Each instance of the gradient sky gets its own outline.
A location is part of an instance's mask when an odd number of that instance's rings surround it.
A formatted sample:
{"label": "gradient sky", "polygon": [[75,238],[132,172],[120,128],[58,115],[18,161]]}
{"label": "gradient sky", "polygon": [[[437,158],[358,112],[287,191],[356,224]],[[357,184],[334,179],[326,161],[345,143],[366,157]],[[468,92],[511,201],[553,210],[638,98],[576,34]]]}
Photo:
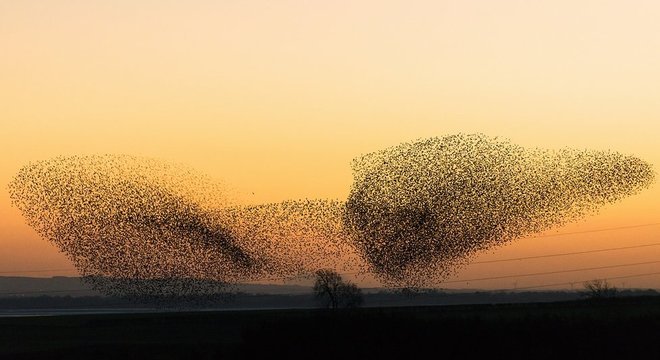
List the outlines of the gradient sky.
{"label": "gradient sky", "polygon": [[[246,202],[258,203],[303,198],[346,198],[352,179],[350,161],[355,156],[414,139],[463,132],[480,132],[529,147],[609,149],[636,155],[660,167],[660,1],[509,1],[170,1],[62,1],[0,0],[0,187],[0,275],[74,275],[72,271],[22,273],[18,271],[72,268],[64,256],[25,225],[18,211],[10,205],[6,185],[19,168],[29,162],[61,155],[115,153],[141,155],[185,163],[231,184]],[[637,228],[549,237],[523,239],[476,259],[484,260],[585,250],[660,242],[660,225]],[[614,252],[495,264],[474,264],[459,272],[458,279],[651,261],[660,259],[660,246]],[[557,230],[553,234],[660,222],[660,185],[602,210],[600,214]],[[660,271],[660,263],[580,273],[446,285],[450,287],[504,288]],[[616,286],[660,288],[660,275],[613,281]]]}

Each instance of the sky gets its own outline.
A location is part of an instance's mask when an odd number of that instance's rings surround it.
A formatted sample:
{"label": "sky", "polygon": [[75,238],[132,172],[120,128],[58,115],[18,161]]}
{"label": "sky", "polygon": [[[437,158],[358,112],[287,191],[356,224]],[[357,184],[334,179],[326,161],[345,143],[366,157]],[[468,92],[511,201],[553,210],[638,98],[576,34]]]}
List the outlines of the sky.
{"label": "sky", "polygon": [[[0,205],[0,275],[74,275],[72,268],[65,256],[26,225],[18,211],[11,206],[6,186],[19,169],[30,162],[63,155],[130,154],[184,163],[229,184],[249,202],[258,203],[307,198],[346,199],[352,180],[350,161],[360,155],[420,138],[475,132],[501,137],[527,147],[609,150],[635,155],[660,167],[660,4],[656,1],[512,1],[228,1],[179,0],[161,1],[95,0],[63,1],[0,0]],[[540,236],[523,239],[481,255],[475,261],[531,256],[648,244],[660,241],[660,225],[593,232],[589,231],[660,223],[660,185],[602,209],[599,214]],[[660,258],[660,245],[624,250],[491,264],[473,264],[459,271],[454,280],[647,262]],[[579,272],[446,284],[446,287],[505,288],[581,281],[599,277],[616,277],[660,271],[660,263]],[[660,275],[612,280],[619,287],[660,287]]]}

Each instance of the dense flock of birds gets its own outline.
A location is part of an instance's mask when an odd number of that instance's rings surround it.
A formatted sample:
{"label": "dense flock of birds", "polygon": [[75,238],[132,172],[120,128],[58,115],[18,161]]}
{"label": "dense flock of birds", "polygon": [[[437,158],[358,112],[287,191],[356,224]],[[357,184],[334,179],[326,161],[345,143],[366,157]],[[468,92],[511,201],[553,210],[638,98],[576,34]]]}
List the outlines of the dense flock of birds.
{"label": "dense flock of birds", "polygon": [[353,162],[354,182],[345,207],[345,226],[352,236],[353,242],[372,270],[388,282],[411,285],[437,282],[479,252],[525,236],[553,228],[595,212],[600,207],[636,193],[652,183],[654,175],[651,165],[637,158],[613,152],[564,149],[557,151],[527,148],[481,135],[455,135],[406,143],[360,157]]}
{"label": "dense flock of birds", "polygon": [[441,281],[481,251],[582,218],[606,204],[612,203],[650,186],[655,175],[651,165],[638,158],[608,151],[527,149],[504,140],[485,136],[462,134],[410,142],[359,157],[353,161],[354,181],[347,200],[303,200],[261,205],[236,205],[224,188],[207,177],[187,167],[139,157],[115,155],[62,157],[30,164],[22,168],[9,185],[10,195],[30,226],[66,254],[86,281],[105,293],[150,300],[171,299],[181,303],[193,299],[216,299],[226,297],[237,283],[305,276],[323,268],[374,274],[385,284],[410,287],[430,285]]}

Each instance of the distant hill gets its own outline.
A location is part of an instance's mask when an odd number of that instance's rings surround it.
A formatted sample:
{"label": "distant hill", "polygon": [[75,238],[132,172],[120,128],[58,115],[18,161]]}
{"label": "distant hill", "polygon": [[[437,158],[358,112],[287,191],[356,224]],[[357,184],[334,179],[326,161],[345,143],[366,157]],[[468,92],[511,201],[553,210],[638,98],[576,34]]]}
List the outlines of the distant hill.
{"label": "distant hill", "polygon": [[57,296],[73,296],[77,297],[86,296],[102,296],[102,294],[93,290],[88,286],[83,283],[79,277],[66,277],[59,276],[48,278],[18,277],[0,277],[0,297],[17,296],[38,296],[42,295]]}

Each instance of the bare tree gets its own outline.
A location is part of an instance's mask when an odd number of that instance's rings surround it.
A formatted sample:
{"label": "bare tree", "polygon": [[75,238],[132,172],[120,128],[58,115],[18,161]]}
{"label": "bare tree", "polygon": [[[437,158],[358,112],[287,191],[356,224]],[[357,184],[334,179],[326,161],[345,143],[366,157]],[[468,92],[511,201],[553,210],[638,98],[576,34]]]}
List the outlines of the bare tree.
{"label": "bare tree", "polygon": [[586,291],[585,296],[589,298],[594,299],[611,298],[616,296],[618,291],[617,288],[610,284],[607,280],[603,279],[593,279],[595,280],[588,281],[584,283],[584,287]]}
{"label": "bare tree", "polygon": [[340,294],[339,298],[340,300],[339,304],[341,307],[352,308],[360,307],[363,302],[363,298],[362,293],[359,287],[355,284],[349,282],[340,287]]}
{"label": "bare tree", "polygon": [[322,269],[315,272],[316,280],[314,286],[314,296],[322,303],[323,307],[335,309],[341,307],[345,307],[350,308],[362,306],[363,299],[361,290],[353,283],[342,279],[341,275],[334,271],[329,269]]}

